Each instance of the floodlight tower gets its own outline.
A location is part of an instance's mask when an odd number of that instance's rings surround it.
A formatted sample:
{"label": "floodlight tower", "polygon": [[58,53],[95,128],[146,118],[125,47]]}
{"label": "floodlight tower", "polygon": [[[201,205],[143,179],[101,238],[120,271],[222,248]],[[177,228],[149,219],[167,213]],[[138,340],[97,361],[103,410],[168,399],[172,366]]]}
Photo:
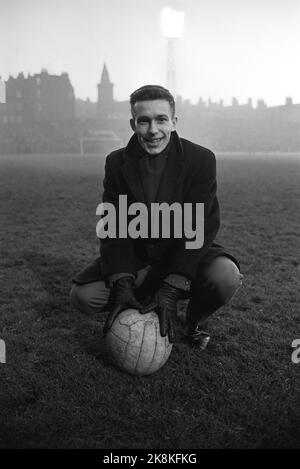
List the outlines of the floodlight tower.
{"label": "floodlight tower", "polygon": [[177,40],[183,38],[184,18],[184,12],[171,9],[166,7],[162,9],[161,16],[161,25],[163,37],[167,38],[167,75],[166,80],[168,89],[176,96],[176,72],[175,49],[175,45]]}

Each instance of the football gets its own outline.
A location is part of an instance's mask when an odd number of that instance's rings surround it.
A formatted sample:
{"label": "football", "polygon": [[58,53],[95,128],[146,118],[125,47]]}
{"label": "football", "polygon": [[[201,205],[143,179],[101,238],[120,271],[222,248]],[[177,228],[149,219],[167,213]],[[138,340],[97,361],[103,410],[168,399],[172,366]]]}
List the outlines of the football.
{"label": "football", "polygon": [[148,375],[153,373],[161,368],[165,364],[169,357],[172,349],[172,343],[170,343],[167,336],[163,338],[160,334],[159,321],[156,312],[150,312],[146,314],[141,314],[137,309],[127,309],[120,313],[115,320],[112,326],[106,335],[106,344],[107,350],[113,361],[120,369],[135,375]]}

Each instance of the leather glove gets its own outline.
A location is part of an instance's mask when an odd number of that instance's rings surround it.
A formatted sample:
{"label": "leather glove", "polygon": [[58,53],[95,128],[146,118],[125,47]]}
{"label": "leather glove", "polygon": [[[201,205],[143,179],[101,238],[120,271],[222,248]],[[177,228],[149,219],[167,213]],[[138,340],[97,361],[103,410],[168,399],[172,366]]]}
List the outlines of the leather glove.
{"label": "leather glove", "polygon": [[112,304],[112,308],[107,318],[103,329],[103,333],[106,334],[111,327],[118,314],[128,308],[132,308],[141,309],[141,304],[137,300],[133,291],[134,281],[133,277],[122,277],[115,282],[112,289],[111,298]]}
{"label": "leather glove", "polygon": [[162,286],[157,292],[149,303],[141,309],[141,313],[145,314],[151,311],[155,310],[158,315],[160,324],[160,332],[162,337],[165,337],[168,333],[169,340],[171,343],[175,342],[175,323],[177,311],[177,302],[182,296],[182,291],[179,289],[172,286],[165,282],[163,282]]}

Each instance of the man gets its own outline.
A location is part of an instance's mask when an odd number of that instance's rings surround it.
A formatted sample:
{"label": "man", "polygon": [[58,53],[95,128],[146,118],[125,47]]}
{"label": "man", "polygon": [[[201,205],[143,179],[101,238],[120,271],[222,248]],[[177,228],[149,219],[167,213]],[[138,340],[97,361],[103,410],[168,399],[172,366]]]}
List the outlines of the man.
{"label": "man", "polygon": [[220,226],[218,201],[216,194],[216,167],[215,156],[210,150],[179,137],[176,131],[175,101],[169,91],[158,85],[145,85],[130,95],[131,114],[130,124],[134,133],[127,146],[108,155],[105,167],[103,202],[112,204],[116,209],[118,221],[119,196],[126,195],[129,205],[140,201],[150,210],[154,203],[180,204],[180,208],[189,203],[193,209],[190,224],[195,228],[197,204],[204,204],[204,240],[202,246],[188,250],[185,235],[179,238],[174,235],[174,230],[170,230],[170,235],[167,239],[161,235],[154,237],[151,232],[148,238],[121,237],[116,229],[116,238],[108,237],[100,241],[100,257],[78,274],[71,292],[71,300],[74,306],[88,314],[103,311],[109,311],[104,328],[104,334],[109,330],[114,320],[121,311],[130,307],[139,309],[143,314],[154,309],[159,317],[161,334],[168,337],[171,342],[175,342],[175,324],[178,300],[189,299],[187,311],[188,340],[204,350],[210,338],[207,328],[207,317],[229,301],[241,283],[242,278],[237,260],[221,246],[213,242]]}

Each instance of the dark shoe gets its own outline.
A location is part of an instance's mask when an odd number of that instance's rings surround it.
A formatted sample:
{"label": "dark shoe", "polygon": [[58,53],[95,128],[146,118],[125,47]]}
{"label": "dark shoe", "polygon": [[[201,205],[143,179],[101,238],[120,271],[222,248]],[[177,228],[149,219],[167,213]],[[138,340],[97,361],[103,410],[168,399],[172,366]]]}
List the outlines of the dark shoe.
{"label": "dark shoe", "polygon": [[202,329],[198,326],[196,326],[193,330],[189,331],[189,333],[188,337],[190,345],[194,345],[201,350],[205,350],[207,346],[210,339],[210,334]]}

